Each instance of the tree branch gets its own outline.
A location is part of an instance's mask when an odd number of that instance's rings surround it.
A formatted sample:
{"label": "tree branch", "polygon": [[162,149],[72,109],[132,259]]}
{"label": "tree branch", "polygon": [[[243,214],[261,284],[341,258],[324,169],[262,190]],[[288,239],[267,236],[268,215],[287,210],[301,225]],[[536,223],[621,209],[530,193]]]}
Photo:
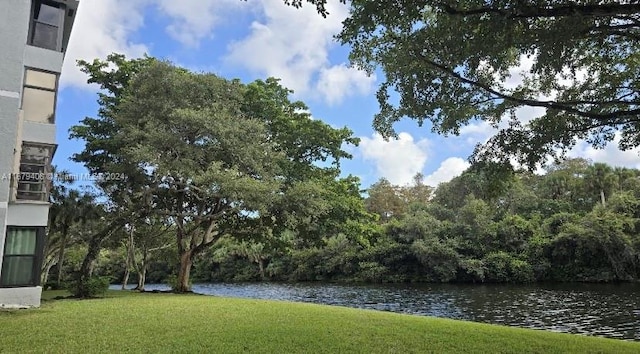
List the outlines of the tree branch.
{"label": "tree branch", "polygon": [[[635,116],[637,121],[640,113],[640,109],[632,109],[606,113],[595,113],[582,111],[563,102],[551,101],[543,101],[516,97],[493,89],[490,85],[469,79],[455,72],[454,70],[427,58],[421,54],[417,54],[426,64],[436,68],[449,76],[454,78],[462,82],[481,89],[502,99],[523,105],[528,106],[559,110],[575,114],[579,116],[596,120],[609,120],[631,116]],[[624,104],[632,104],[629,101]]]}
{"label": "tree branch", "polygon": [[440,7],[446,14],[457,16],[468,16],[488,14],[495,14],[507,18],[540,18],[561,17],[576,16],[603,17],[621,15],[633,15],[640,12],[640,4],[636,3],[632,4],[625,4],[615,3],[613,4],[593,4],[585,5],[569,4],[554,6],[543,7],[533,6],[519,6],[512,8],[505,8],[486,6],[473,9],[460,9],[448,4],[441,4]]}

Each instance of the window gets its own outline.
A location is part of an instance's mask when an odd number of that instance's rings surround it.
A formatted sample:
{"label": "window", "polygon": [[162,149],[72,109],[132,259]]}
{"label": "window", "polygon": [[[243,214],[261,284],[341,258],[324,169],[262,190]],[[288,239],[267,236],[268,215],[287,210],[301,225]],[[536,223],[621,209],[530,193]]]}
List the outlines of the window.
{"label": "window", "polygon": [[34,286],[39,285],[41,257],[44,232],[44,227],[8,227],[5,240],[4,251],[4,255],[2,263],[2,272],[0,276],[0,286],[6,287],[29,286]]}
{"label": "window", "polygon": [[53,146],[27,143],[23,143],[20,162],[20,169],[17,183],[18,185],[17,190],[16,199],[21,200],[48,201],[49,181],[50,163],[53,153]]}
{"label": "window", "polygon": [[32,24],[29,44],[39,47],[54,50],[61,51],[62,34],[64,9],[58,3],[41,0],[36,0],[34,4]]}
{"label": "window", "polygon": [[25,73],[25,83],[22,98],[22,108],[24,112],[24,116],[25,120],[43,123],[54,123],[56,96],[56,92],[58,77],[56,74],[31,69],[27,69]]}

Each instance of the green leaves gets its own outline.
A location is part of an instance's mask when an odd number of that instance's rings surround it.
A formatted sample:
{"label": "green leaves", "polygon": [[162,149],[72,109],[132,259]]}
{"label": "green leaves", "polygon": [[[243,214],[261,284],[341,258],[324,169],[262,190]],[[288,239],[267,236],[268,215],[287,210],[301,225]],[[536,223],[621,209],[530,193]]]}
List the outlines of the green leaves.
{"label": "green leaves", "polygon": [[[502,124],[499,131],[485,146],[474,153],[476,160],[507,161],[511,157],[531,169],[551,156],[557,156],[573,146],[578,139],[586,139],[595,147],[601,147],[612,141],[617,131],[622,133],[619,148],[628,149],[640,145],[640,92],[636,80],[640,72],[637,49],[640,44],[640,18],[638,5],[616,2],[604,3],[593,1],[554,1],[542,3],[535,1],[392,1],[354,0],[338,40],[352,48],[350,57],[353,63],[370,71],[380,68],[385,74],[386,81],[382,82],[377,95],[381,111],[374,117],[374,127],[385,136],[394,136],[393,123],[408,117],[421,124],[427,120],[433,122],[433,130],[441,134],[458,134],[461,127],[476,119]],[[546,112],[540,117],[517,117],[516,112],[521,107],[540,107]],[[521,65],[523,73],[519,80],[513,69]],[[391,99],[390,90],[400,95],[397,104]]]}
{"label": "green leaves", "polygon": [[127,60],[123,55],[113,54],[106,61],[80,62],[83,71],[89,74],[89,83],[98,83],[104,91],[99,95],[100,110],[97,118],[86,118],[81,125],[72,128],[72,137],[86,140],[86,149],[73,158],[94,172],[123,171],[129,178],[125,181],[111,181],[99,185],[114,206],[127,211],[135,218],[160,220],[173,228],[180,258],[179,291],[188,290],[191,261],[223,236],[266,240],[289,229],[309,232],[304,236],[318,240],[325,235],[355,230],[354,223],[369,221],[355,179],[338,180],[340,159],[351,157],[342,147],[346,144],[358,144],[349,128],[335,129],[320,121],[311,119],[304,102],[290,102],[288,97],[291,92],[272,78],[247,84],[206,73],[194,73],[167,62],[149,58]]}

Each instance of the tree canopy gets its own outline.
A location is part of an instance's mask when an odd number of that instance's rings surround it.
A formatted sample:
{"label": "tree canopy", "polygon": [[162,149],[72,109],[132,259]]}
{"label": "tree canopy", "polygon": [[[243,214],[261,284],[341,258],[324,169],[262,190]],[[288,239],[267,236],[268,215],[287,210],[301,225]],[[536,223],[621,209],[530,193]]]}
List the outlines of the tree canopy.
{"label": "tree canopy", "polygon": [[[640,145],[640,88],[637,79],[640,73],[639,47],[640,41],[640,3],[625,1],[498,1],[352,0],[350,4],[350,13],[338,38],[342,43],[351,46],[351,63],[370,71],[382,69],[386,77],[377,94],[381,109],[374,119],[375,129],[387,137],[394,135],[393,124],[406,116],[420,123],[431,122],[433,131],[443,134],[458,134],[461,127],[479,120],[491,123],[499,131],[485,144],[476,148],[474,158],[507,161],[511,156],[530,168],[550,156],[556,156],[575,145],[578,140],[584,139],[596,147],[602,147],[620,135],[618,146],[624,150]],[[541,117],[519,120],[515,112],[524,107],[537,107],[545,111]],[[522,73],[522,82],[515,82],[514,69],[527,61],[532,65]],[[324,16],[326,0],[308,0]],[[301,1],[294,1],[293,5],[301,6]]]}
{"label": "tree canopy", "polygon": [[[367,218],[363,203],[337,204],[333,200],[347,200],[353,196],[353,184],[358,195],[357,181],[338,181],[340,160],[351,156],[341,148],[346,144],[357,144],[358,140],[348,128],[333,128],[323,122],[311,119],[303,102],[291,102],[288,97],[291,91],[279,85],[275,78],[244,84],[238,80],[228,80],[209,73],[194,73],[166,62],[150,58],[128,60],[122,55],[112,54],[104,61],[80,62],[83,71],[89,74],[89,82],[99,83],[104,90],[99,96],[100,110],[97,118],[87,118],[72,129],[72,136],[87,141],[85,150],[73,157],[93,172],[127,178],[109,178],[98,182],[113,210],[127,211],[130,219],[125,225],[131,230],[138,225],[137,220],[162,220],[174,230],[180,267],[175,291],[189,291],[189,275],[194,259],[224,236],[255,239],[292,229],[313,227],[327,232],[324,220],[333,220],[338,213],[347,226],[349,218]],[[333,230],[348,227],[334,224]]]}

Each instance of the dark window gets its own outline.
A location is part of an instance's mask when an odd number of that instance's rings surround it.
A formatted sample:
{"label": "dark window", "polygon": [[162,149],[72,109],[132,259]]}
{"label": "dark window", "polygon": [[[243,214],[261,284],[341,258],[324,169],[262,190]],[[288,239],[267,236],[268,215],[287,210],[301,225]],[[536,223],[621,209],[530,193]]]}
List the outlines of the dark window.
{"label": "dark window", "polygon": [[54,50],[61,50],[62,28],[64,10],[60,4],[44,1],[35,1],[34,6],[30,40],[29,44],[39,47]]}
{"label": "dark window", "polygon": [[39,285],[41,259],[44,231],[44,227],[8,227],[7,229],[4,247],[4,254],[2,264],[2,271],[0,277],[0,285],[4,287],[33,286]]}
{"label": "dark window", "polygon": [[53,146],[28,143],[23,143],[22,147],[20,163],[20,170],[18,175],[16,199],[22,200],[48,201],[48,196],[50,175],[50,164],[53,153]]}

